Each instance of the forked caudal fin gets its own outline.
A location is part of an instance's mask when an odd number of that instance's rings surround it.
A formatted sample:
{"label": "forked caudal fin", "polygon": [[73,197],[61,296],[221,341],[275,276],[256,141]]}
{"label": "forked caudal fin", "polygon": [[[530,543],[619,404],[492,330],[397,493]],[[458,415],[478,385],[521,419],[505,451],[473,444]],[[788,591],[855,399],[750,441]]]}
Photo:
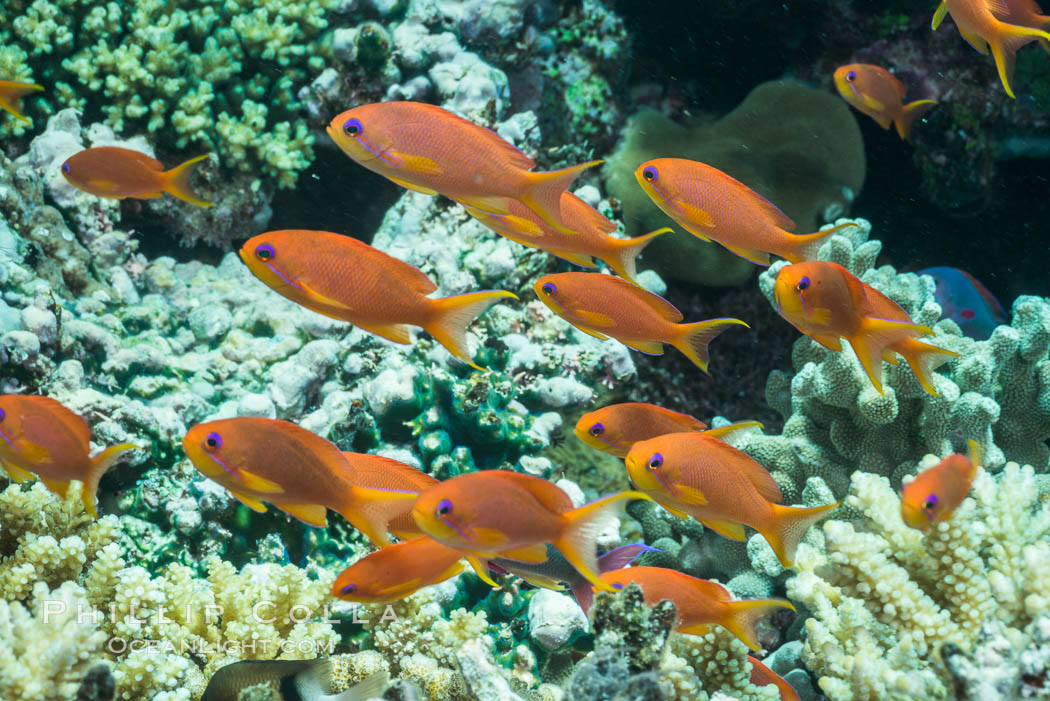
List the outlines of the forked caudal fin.
{"label": "forked caudal fin", "polygon": [[1040,29],[1010,24],[1003,22],[997,22],[995,26],[1002,31],[998,35],[988,39],[989,47],[994,58],[1000,79],[1009,97],[1015,98],[1011,85],[1015,65],[1016,51],[1026,44],[1036,40],[1050,41],[1050,33]]}
{"label": "forked caudal fin", "polygon": [[757,651],[762,649],[755,627],[760,620],[774,613],[780,609],[796,610],[789,600],[777,598],[735,601],[726,603],[726,615],[718,623],[728,630],[752,650]]}
{"label": "forked caudal fin", "polygon": [[649,496],[641,492],[627,491],[606,497],[563,514],[565,522],[560,535],[552,544],[576,570],[599,590],[612,591],[612,587],[600,579],[596,540],[609,524],[609,519],[624,508],[627,501],[638,499],[652,500]]}
{"label": "forked caudal fin", "polygon": [[894,121],[897,131],[900,137],[905,140],[909,140],[912,127],[915,121],[939,103],[933,100],[918,100],[902,106],[901,111]]}
{"label": "forked caudal fin", "polygon": [[91,466],[89,472],[84,481],[81,497],[85,510],[93,517],[97,518],[97,512],[95,506],[95,499],[100,479],[124,452],[141,448],[137,444],[126,443],[109,447],[91,459]]}
{"label": "forked caudal fin", "polygon": [[801,539],[812,525],[840,506],[841,501],[832,504],[809,508],[784,506],[779,504],[770,504],[773,514],[771,525],[759,530],[776,554],[782,566],[789,568],[793,566],[798,545]]}
{"label": "forked caudal fin", "polygon": [[738,325],[750,328],[745,322],[734,318],[721,318],[686,324],[676,324],[676,337],[667,341],[673,345],[702,370],[708,372],[709,359],[708,343],[729,327]]}
{"label": "forked caudal fin", "polygon": [[430,317],[422,327],[455,357],[478,370],[485,369],[474,363],[469,352],[466,335],[467,327],[479,316],[501,299],[506,298],[518,299],[514,293],[507,291],[484,291],[433,300]]}
{"label": "forked caudal fin", "polygon": [[841,224],[809,234],[791,235],[788,249],[777,253],[792,263],[816,260],[819,249],[830,235],[848,226],[856,226],[852,221]]}
{"label": "forked caudal fin", "polygon": [[620,277],[636,284],[636,258],[656,237],[674,231],[668,226],[638,237],[629,239],[613,239],[612,244],[613,249],[612,254],[602,260]]}
{"label": "forked caudal fin", "polygon": [[517,199],[531,210],[547,224],[562,233],[576,235],[575,231],[565,226],[561,214],[562,195],[575,180],[582,171],[602,163],[598,160],[550,172],[526,172],[526,189]]}
{"label": "forked caudal fin", "polygon": [[903,356],[919,382],[925,391],[932,396],[939,396],[940,394],[935,387],[933,381],[934,370],[953,357],[958,357],[958,353],[931,345],[920,341],[914,338],[909,338],[892,345],[890,348]]}
{"label": "forked caudal fin", "polygon": [[164,173],[166,184],[164,190],[170,194],[180,199],[202,207],[210,207],[214,203],[203,200],[193,189],[190,184],[190,180],[199,163],[210,157],[209,153],[191,159],[176,167]]}

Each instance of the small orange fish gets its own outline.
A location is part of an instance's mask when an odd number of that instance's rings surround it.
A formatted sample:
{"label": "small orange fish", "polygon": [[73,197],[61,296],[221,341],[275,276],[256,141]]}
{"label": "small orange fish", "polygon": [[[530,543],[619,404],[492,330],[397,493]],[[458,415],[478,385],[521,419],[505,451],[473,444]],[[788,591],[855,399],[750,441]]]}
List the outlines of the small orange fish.
{"label": "small orange fish", "polygon": [[381,546],[389,544],[387,534],[388,524],[398,516],[409,511],[417,496],[417,492],[367,488],[356,485],[354,468],[334,444],[290,422],[256,417],[240,417],[197,424],[188,431],[182,442],[187,456],[200,473],[224,487],[236,498],[254,511],[266,512],[264,501],[307,524],[318,527],[327,527],[326,508],[338,512],[374,544]]}
{"label": "small orange fish", "polygon": [[683,314],[662,298],[622,279],[599,273],[569,272],[542,276],[533,286],[537,296],[556,314],[584,333],[602,339],[613,338],[633,349],[652,355],[663,355],[663,343],[670,343],[706,373],[709,364],[708,343],[732,325],[748,326],[745,322],[729,317],[682,324]]}
{"label": "small orange fish", "polygon": [[509,291],[485,291],[437,299],[426,297],[438,287],[420,270],[355,239],[330,232],[301,230],[281,230],[264,233],[249,239],[239,251],[240,258],[258,278],[281,295],[320,314],[352,323],[373,334],[398,343],[411,343],[409,325],[422,327],[455,357],[474,368],[483,369],[473,362],[467,347],[466,330],[468,325],[501,298],[518,298]]}
{"label": "small orange fish", "polygon": [[191,187],[190,180],[197,165],[210,156],[204,155],[193,158],[166,172],[161,162],[137,151],[118,147],[94,147],[74,154],[62,164],[61,171],[67,181],[79,189],[96,196],[113,199],[134,198],[141,199],[160,198],[164,192],[201,207],[210,207],[213,203],[202,200]]}
{"label": "small orange fish", "polygon": [[913,480],[902,487],[901,502],[901,513],[903,522],[913,528],[926,532],[935,524],[948,520],[969,493],[981,461],[980,449],[977,443],[971,440],[968,443],[969,455],[953,454],[946,457],[940,463],[921,472]]}
{"label": "small orange fish", "polygon": [[782,677],[778,675],[754,657],[748,656],[748,661],[752,664],[752,669],[750,677],[750,683],[756,686],[765,686],[771,684],[776,686],[780,694],[781,701],[801,701],[799,695],[791,685]]}
{"label": "small orange fish", "polygon": [[607,406],[585,414],[578,420],[575,429],[576,436],[587,445],[600,451],[623,458],[635,442],[664,434],[704,430],[708,425],[691,416],[646,403],[621,403]]}
{"label": "small orange fish", "polygon": [[[399,492],[409,492],[420,493],[439,483],[438,480],[411,466],[392,459],[374,455],[348,452],[342,454],[351,465],[353,483],[360,487]],[[411,504],[406,504],[404,512],[391,520],[388,525],[388,530],[400,539],[405,540],[418,537],[422,534],[411,515],[410,508]]]}
{"label": "small orange fish", "polygon": [[896,353],[902,355],[927,393],[939,397],[932,380],[932,371],[949,357],[957,357],[957,353],[920,342],[916,337],[935,333],[929,327],[914,323],[908,314],[887,296],[865,283],[838,264],[830,262],[809,262],[786,266],[779,272],[775,286],[775,296],[780,314],[799,330],[830,350],[841,351],[840,337],[849,342],[876,390],[884,395],[882,380],[882,360],[897,365]]}
{"label": "small orange fish", "polygon": [[761,650],[755,627],[758,621],[780,609],[795,611],[795,607],[786,599],[774,598],[750,600],[735,600],[729,590],[716,582],[701,579],[670,569],[640,566],[611,571],[602,575],[602,580],[615,589],[621,589],[633,582],[641,588],[646,604],[652,606],[664,600],[673,601],[676,611],[675,630],[681,633],[700,635],[709,633],[711,624],[721,625],[753,650]]}
{"label": "small orange fish", "polygon": [[509,204],[509,213],[505,215],[491,214],[468,207],[467,211],[486,226],[502,236],[528,247],[541,249],[577,265],[596,268],[594,257],[604,262],[620,277],[633,282],[636,274],[636,258],[655,237],[673,231],[669,228],[663,228],[640,237],[629,239],[620,239],[607,235],[617,229],[616,225],[572,193],[566,192],[562,196],[561,214],[566,226],[577,233],[564,234],[548,225],[524,205],[512,199]]}
{"label": "small orange fish", "polygon": [[683,228],[704,241],[715,241],[741,257],[760,265],[768,265],[772,253],[793,262],[812,259],[825,239],[845,224],[806,235],[797,235],[789,233],[795,226],[794,221],[761,195],[723,172],[701,162],[672,158],[661,158],[648,161],[639,166],[635,173],[637,181],[656,205]]}
{"label": "small orange fish", "polygon": [[425,536],[393,544],[373,552],[351,565],[338,575],[332,586],[332,595],[338,599],[366,603],[388,603],[402,599],[423,588],[434,585],[456,576],[464,569],[462,552],[445,546]]}
{"label": "small orange fish", "polygon": [[127,443],[109,447],[94,457],[90,457],[90,428],[86,421],[55,400],[48,397],[19,395],[0,395],[0,464],[13,482],[20,483],[31,478],[35,473],[49,490],[61,497],[65,497],[71,480],[83,482],[81,497],[84,508],[93,517],[97,517],[95,501],[99,480],[123,452],[140,448],[136,444]]}
{"label": "small orange fish", "polygon": [[[1014,70],[1016,50],[1033,41],[1050,42],[1050,34],[1045,30],[1050,20],[1040,15],[1038,6],[1027,0],[942,0],[935,13],[931,25],[935,31],[949,12],[961,35],[976,50],[986,56],[990,46],[1000,79],[1008,96],[1015,98],[1011,85]],[[1031,22],[1033,26],[1024,26],[1014,22]]]}
{"label": "small orange fish", "polygon": [[446,546],[463,551],[480,578],[495,586],[488,572],[488,560],[499,557],[529,563],[547,562],[546,543],[552,544],[584,577],[600,588],[609,589],[599,578],[595,538],[611,512],[622,507],[625,500],[650,498],[638,492],[622,492],[575,509],[566,492],[546,480],[528,475],[498,470],[461,474],[443,482],[420,495],[412,511],[416,523],[425,534]]}
{"label": "small orange fish", "polygon": [[835,70],[834,81],[839,94],[854,108],[871,117],[886,130],[894,123],[901,138],[908,140],[913,122],[939,103],[933,100],[920,100],[904,104],[906,89],[902,82],[889,72],[879,66],[867,64],[847,64]]}
{"label": "small orange fish", "polygon": [[551,172],[530,172],[535,162],[495,133],[437,106],[422,103],[397,101],[363,105],[341,113],[327,126],[327,133],[346,154],[361,165],[408,189],[432,195],[442,194],[466,206],[492,214],[510,214],[509,200],[517,200],[551,226],[565,234],[575,233],[562,221],[561,196],[583,170],[602,163],[595,161]]}
{"label": "small orange fish", "polygon": [[38,84],[13,81],[0,80],[0,108],[6,111],[19,120],[27,123],[31,121],[21,113],[21,98],[34,92],[44,90],[44,87]]}
{"label": "small orange fish", "polygon": [[839,505],[834,504],[811,508],[785,507],[778,502],[783,501],[779,487],[771,475],[750,456],[707,433],[690,432],[665,435],[635,443],[624,460],[632,485],[650,496],[673,515],[683,518],[692,517],[723,536],[740,541],[745,540],[744,525],[753,527],[767,540],[785,567],[792,567],[798,543],[810,526]]}

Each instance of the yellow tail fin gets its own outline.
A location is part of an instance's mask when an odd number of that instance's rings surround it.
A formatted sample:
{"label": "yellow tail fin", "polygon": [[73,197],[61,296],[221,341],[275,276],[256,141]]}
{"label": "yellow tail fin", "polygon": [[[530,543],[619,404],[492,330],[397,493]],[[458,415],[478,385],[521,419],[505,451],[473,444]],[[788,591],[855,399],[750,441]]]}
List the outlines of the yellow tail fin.
{"label": "yellow tail fin", "polygon": [[191,187],[190,180],[199,163],[210,157],[210,153],[191,159],[176,167],[164,173],[166,182],[165,191],[180,199],[202,207],[210,207],[213,203],[201,199]]}
{"label": "yellow tail fin", "polygon": [[774,598],[769,599],[733,601],[726,604],[726,615],[718,623],[728,630],[739,639],[753,651],[759,651],[763,648],[759,643],[755,626],[762,619],[774,613],[780,609],[796,610],[788,599]]}
{"label": "yellow tail fin", "polygon": [[97,519],[97,513],[95,505],[95,500],[100,479],[116,461],[123,452],[140,449],[138,445],[130,443],[126,443],[109,447],[91,459],[91,467],[84,480],[81,494],[82,502],[86,511],[93,517]]}
{"label": "yellow tail fin", "polygon": [[673,345],[702,370],[708,372],[709,359],[708,343],[728,328],[735,325],[739,325],[750,328],[745,322],[734,318],[721,318],[686,324],[675,324],[678,333],[676,337],[666,341]]}
{"label": "yellow tail fin", "polygon": [[903,356],[925,391],[932,396],[939,396],[939,392],[935,388],[933,382],[933,373],[936,368],[953,357],[958,357],[958,353],[925,343],[913,338],[909,338],[894,344],[890,348]]}
{"label": "yellow tail fin", "polygon": [[788,568],[793,566],[798,543],[811,526],[839,506],[841,501],[833,504],[809,508],[783,506],[779,504],[770,504],[773,511],[772,525],[759,530],[773,549],[782,565]]}
{"label": "yellow tail fin", "polygon": [[638,499],[652,500],[649,496],[641,492],[627,491],[603,498],[563,514],[566,524],[557,540],[551,543],[579,573],[594,585],[596,589],[603,591],[613,591],[612,587],[600,579],[596,539],[605,528],[611,515],[623,509],[626,501]]}
{"label": "yellow tail fin", "polygon": [[579,175],[582,171],[602,163],[598,160],[562,169],[548,172],[532,172],[526,173],[527,180],[526,189],[517,199],[550,226],[565,234],[577,235],[575,231],[566,227],[562,221],[561,212],[562,195]]}
{"label": "yellow tail fin", "polygon": [[659,236],[674,231],[669,227],[665,227],[638,237],[627,239],[613,239],[611,244],[613,249],[611,254],[601,259],[620,277],[636,284],[636,258],[649,243]]}
{"label": "yellow tail fin", "polygon": [[902,106],[900,114],[895,118],[894,122],[897,131],[900,137],[905,140],[909,140],[911,132],[912,126],[916,120],[922,116],[939,103],[933,100],[917,100]]}
{"label": "yellow tail fin", "polygon": [[1005,90],[1009,97],[1015,98],[1011,85],[1014,69],[1016,51],[1028,43],[1038,40],[1046,41],[1050,40],[1050,34],[1040,29],[1010,24],[1003,22],[997,22],[996,27],[1001,30],[999,34],[988,39],[988,43],[995,61],[998,73]]}
{"label": "yellow tail fin", "polygon": [[500,299],[505,298],[517,299],[516,295],[508,291],[484,291],[432,300],[432,308],[429,320],[422,327],[455,357],[478,370],[484,369],[473,362],[467,346],[466,333],[467,328],[476,318],[486,311]]}
{"label": "yellow tail fin", "polygon": [[45,90],[43,86],[33,83],[21,83],[10,81],[0,81],[0,107],[8,112],[17,119],[29,124],[31,120],[24,116],[21,111],[21,98],[33,92]]}

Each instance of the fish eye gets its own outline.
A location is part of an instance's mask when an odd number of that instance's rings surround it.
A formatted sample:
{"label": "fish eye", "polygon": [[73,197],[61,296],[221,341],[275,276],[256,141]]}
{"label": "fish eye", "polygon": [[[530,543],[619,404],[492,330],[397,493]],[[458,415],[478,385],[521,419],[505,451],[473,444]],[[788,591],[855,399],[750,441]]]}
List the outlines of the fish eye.
{"label": "fish eye", "polygon": [[660,468],[663,464],[663,456],[659,453],[655,453],[651,458],[648,463],[648,467],[651,469],[656,469]]}
{"label": "fish eye", "polygon": [[222,438],[218,433],[212,432],[207,435],[205,441],[205,445],[207,449],[213,451],[218,449],[222,444]]}
{"label": "fish eye", "polygon": [[796,289],[801,292],[808,288],[812,282],[808,276],[803,278],[796,284]]}
{"label": "fish eye", "polygon": [[363,127],[360,121],[355,118],[353,118],[346,121],[343,126],[344,133],[352,137],[359,136],[363,131]]}
{"label": "fish eye", "polygon": [[600,423],[595,423],[590,429],[590,434],[596,437],[601,435],[605,431],[604,426]]}
{"label": "fish eye", "polygon": [[351,594],[355,592],[357,588],[355,584],[348,584],[342,588],[341,593],[344,594]]}
{"label": "fish eye", "polygon": [[258,259],[264,262],[267,262],[271,260],[275,257],[275,250],[272,245],[266,243],[258,245],[255,250],[255,254]]}
{"label": "fish eye", "polygon": [[649,166],[644,169],[642,173],[645,180],[651,182],[657,181],[658,176],[658,172],[655,167]]}
{"label": "fish eye", "polygon": [[621,583],[614,583],[613,585],[612,583],[612,587],[617,590],[622,590],[624,585]]}
{"label": "fish eye", "polygon": [[6,416],[6,412],[2,409],[0,409],[0,423],[4,420]]}
{"label": "fish eye", "polygon": [[452,512],[452,503],[447,499],[440,502],[437,509],[437,514],[440,516],[445,516]]}
{"label": "fish eye", "polygon": [[557,290],[556,286],[552,283],[545,283],[541,288],[544,294],[551,296],[555,294]]}
{"label": "fish eye", "polygon": [[62,164],[61,169],[62,172],[67,175],[71,173],[71,168],[68,162],[66,162]]}
{"label": "fish eye", "polygon": [[930,494],[924,502],[922,507],[924,512],[931,513],[937,506],[939,502],[938,496],[934,494]]}
{"label": "fish eye", "polygon": [[850,71],[845,76],[847,81],[852,82],[856,79],[856,74],[854,71]]}

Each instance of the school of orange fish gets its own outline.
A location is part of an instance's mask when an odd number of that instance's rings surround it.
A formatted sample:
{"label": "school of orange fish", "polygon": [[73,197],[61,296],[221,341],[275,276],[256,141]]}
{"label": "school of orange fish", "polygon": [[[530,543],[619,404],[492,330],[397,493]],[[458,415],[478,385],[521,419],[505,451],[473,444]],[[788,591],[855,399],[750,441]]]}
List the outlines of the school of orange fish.
{"label": "school of orange fish", "polygon": [[[379,548],[342,572],[333,584],[333,596],[359,602],[390,602],[457,575],[467,561],[481,579],[496,587],[492,574],[513,574],[536,586],[571,590],[586,611],[596,590],[613,590],[635,581],[650,604],[669,598],[676,604],[678,631],[699,634],[720,624],[757,652],[756,622],[777,608],[794,609],[786,599],[735,600],[724,586],[668,569],[630,565],[649,546],[625,545],[599,557],[595,540],[609,519],[631,499],[652,500],[678,518],[694,518],[724,537],[744,541],[746,525],[762,534],[784,566],[791,567],[798,542],[810,526],[838,506],[784,507],[779,486],[760,464],[722,439],[759,423],[746,421],[712,430],[693,417],[650,404],[625,403],[584,414],[574,432],[587,446],[623,459],[633,490],[575,508],[566,492],[542,478],[504,471],[471,472],[441,482],[406,464],[373,455],[341,452],[334,444],[294,424],[277,419],[237,418],[197,424],[183,438],[184,451],[197,470],[256,512],[269,504],[312,526],[325,527],[328,509],[339,513]],[[617,225],[567,190],[578,175],[598,161],[550,172],[535,172],[533,160],[493,132],[438,107],[409,101],[359,105],[333,118],[326,132],[352,160],[408,189],[451,198],[496,234],[589,268],[603,260],[616,275],[576,272],[544,275],[533,289],[550,310],[584,333],[657,356],[670,343],[706,373],[710,340],[742,320],[726,318],[687,323],[674,305],[635,284],[635,259],[648,243],[669,227],[629,240],[612,237]],[[802,235],[792,234],[794,222],[770,202],[730,176],[703,163],[662,157],[638,165],[635,179],[656,205],[685,230],[762,266],[774,255],[789,260],[776,279],[775,296],[780,314],[801,332],[834,352],[847,340],[876,390],[882,393],[881,364],[904,358],[927,393],[936,395],[931,372],[954,353],[917,340],[933,331],[914,322],[900,306],[835,263],[813,261],[820,244],[839,227]],[[480,370],[469,354],[465,332],[474,319],[513,292],[485,291],[434,299],[435,284],[422,271],[353,238],[323,231],[281,230],[252,237],[238,253],[251,272],[273,290],[299,305],[398,343],[411,342],[409,326],[421,327],[458,359]],[[89,424],[53,399],[40,396],[0,395],[0,464],[15,483],[37,476],[53,493],[65,495],[73,479],[82,483],[82,505],[94,517],[98,479],[131,444],[116,445],[91,458]],[[189,185],[198,156],[169,171],[157,160],[126,148],[106,147],[83,150],[61,165],[63,176],[76,187],[103,198],[158,198],[165,192],[199,206],[209,206]],[[944,0],[935,12],[934,30],[949,12],[966,41],[985,54],[990,49],[1008,95],[1016,49],[1035,40],[1050,48],[1049,22],[1032,0]],[[923,531],[948,518],[967,495],[980,463],[979,447],[971,441],[969,456],[951,455],[903,487],[901,511],[904,523]],[[852,106],[908,139],[914,120],[937,103],[928,99],[904,104],[905,86],[882,67],[851,63],[835,71],[835,87]],[[0,106],[20,119],[19,99],[43,87],[0,80]],[[789,685],[752,658],[756,681],[778,684],[785,698],[797,698]]]}

